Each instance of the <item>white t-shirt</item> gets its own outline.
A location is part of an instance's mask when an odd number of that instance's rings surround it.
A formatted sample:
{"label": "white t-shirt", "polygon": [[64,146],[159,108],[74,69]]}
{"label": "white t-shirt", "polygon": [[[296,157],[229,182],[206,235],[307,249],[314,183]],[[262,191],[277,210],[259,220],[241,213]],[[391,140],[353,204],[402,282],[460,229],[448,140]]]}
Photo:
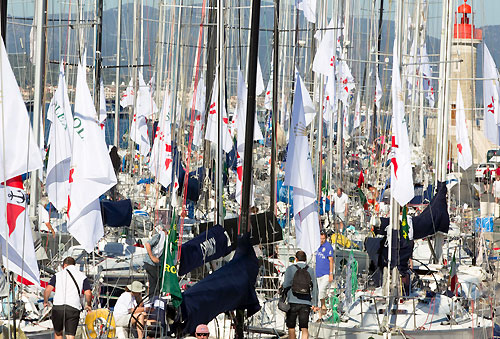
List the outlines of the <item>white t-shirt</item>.
{"label": "white t-shirt", "polygon": [[497,195],[500,194],[500,182],[499,180],[495,180],[493,183],[493,190]]}
{"label": "white t-shirt", "polygon": [[344,213],[349,199],[348,200],[348,196],[344,193],[343,192],[339,198],[337,194],[334,194],[334,212],[337,213]]}
{"label": "white t-shirt", "polygon": [[50,219],[48,211],[47,211],[43,205],[39,204],[38,205],[38,211],[39,221],[38,223],[40,232],[41,231],[48,232],[50,231],[48,227],[46,225],[47,222],[50,222]]}
{"label": "white t-shirt", "polygon": [[134,309],[137,304],[137,303],[131,292],[125,292],[120,295],[120,296],[117,301],[114,308],[114,312],[115,317],[129,314],[129,309]]}

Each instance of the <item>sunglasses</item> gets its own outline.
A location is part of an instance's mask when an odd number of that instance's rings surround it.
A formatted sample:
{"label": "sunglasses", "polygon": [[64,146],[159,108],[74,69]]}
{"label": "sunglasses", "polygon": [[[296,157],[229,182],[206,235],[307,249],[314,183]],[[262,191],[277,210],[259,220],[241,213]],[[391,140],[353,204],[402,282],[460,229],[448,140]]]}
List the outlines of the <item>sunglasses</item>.
{"label": "sunglasses", "polygon": [[204,336],[208,337],[210,335],[207,333],[196,333],[196,336],[206,337]]}

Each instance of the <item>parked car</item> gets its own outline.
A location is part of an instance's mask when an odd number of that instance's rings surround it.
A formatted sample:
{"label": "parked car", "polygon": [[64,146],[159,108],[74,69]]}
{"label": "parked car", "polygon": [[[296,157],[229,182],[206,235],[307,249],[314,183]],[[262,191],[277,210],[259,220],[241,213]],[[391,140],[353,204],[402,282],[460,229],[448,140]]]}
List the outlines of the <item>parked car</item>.
{"label": "parked car", "polygon": [[493,163],[482,163],[484,164],[479,164],[477,168],[476,167],[475,176],[476,180],[479,181],[483,179],[484,175],[484,171],[486,170],[488,164],[492,173],[492,178],[495,178],[495,171],[497,167],[497,164]]}

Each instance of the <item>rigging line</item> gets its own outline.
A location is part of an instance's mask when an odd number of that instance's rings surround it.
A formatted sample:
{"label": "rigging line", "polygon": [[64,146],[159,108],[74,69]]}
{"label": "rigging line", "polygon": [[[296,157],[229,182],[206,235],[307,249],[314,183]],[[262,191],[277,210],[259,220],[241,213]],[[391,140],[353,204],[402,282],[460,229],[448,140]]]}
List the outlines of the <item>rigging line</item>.
{"label": "rigging line", "polygon": [[184,222],[184,218],[187,195],[187,191],[189,176],[190,164],[192,147],[194,126],[196,99],[198,81],[200,69],[201,48],[200,47],[203,41],[203,23],[205,18],[206,4],[206,0],[203,0],[202,9],[198,39],[198,49],[196,59],[196,66],[193,98],[192,102],[190,122],[190,129],[188,147],[188,152],[186,162],[186,167],[184,180],[183,185],[183,199],[181,217],[179,230],[178,249],[178,254],[177,259],[179,262],[181,255],[182,245],[182,241]]}

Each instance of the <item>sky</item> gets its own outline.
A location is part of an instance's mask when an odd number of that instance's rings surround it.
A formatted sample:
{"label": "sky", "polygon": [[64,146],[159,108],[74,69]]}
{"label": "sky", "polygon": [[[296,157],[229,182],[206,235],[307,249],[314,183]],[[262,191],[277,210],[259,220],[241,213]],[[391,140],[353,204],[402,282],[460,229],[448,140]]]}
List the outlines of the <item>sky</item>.
{"label": "sky", "polygon": [[[476,14],[475,20],[478,27],[482,27],[484,25],[500,25],[500,0],[467,0],[470,5],[471,3]],[[34,6],[35,0],[8,0],[9,14],[17,16],[32,16],[34,11]],[[53,12],[59,9],[66,13],[67,11],[70,0],[49,0],[49,11]],[[118,0],[104,0],[104,9],[116,7]],[[160,0],[144,0],[145,5],[153,6],[157,7]],[[440,0],[426,0],[430,3],[436,5],[442,1]],[[88,0],[84,2],[86,6],[91,6],[95,2]],[[122,4],[134,2],[132,0],[122,0]],[[457,4],[457,6],[463,2],[463,0],[454,0]],[[373,0],[361,0],[363,2],[370,2]],[[412,3],[416,0],[409,0]],[[389,2],[389,0],[384,1]]]}

